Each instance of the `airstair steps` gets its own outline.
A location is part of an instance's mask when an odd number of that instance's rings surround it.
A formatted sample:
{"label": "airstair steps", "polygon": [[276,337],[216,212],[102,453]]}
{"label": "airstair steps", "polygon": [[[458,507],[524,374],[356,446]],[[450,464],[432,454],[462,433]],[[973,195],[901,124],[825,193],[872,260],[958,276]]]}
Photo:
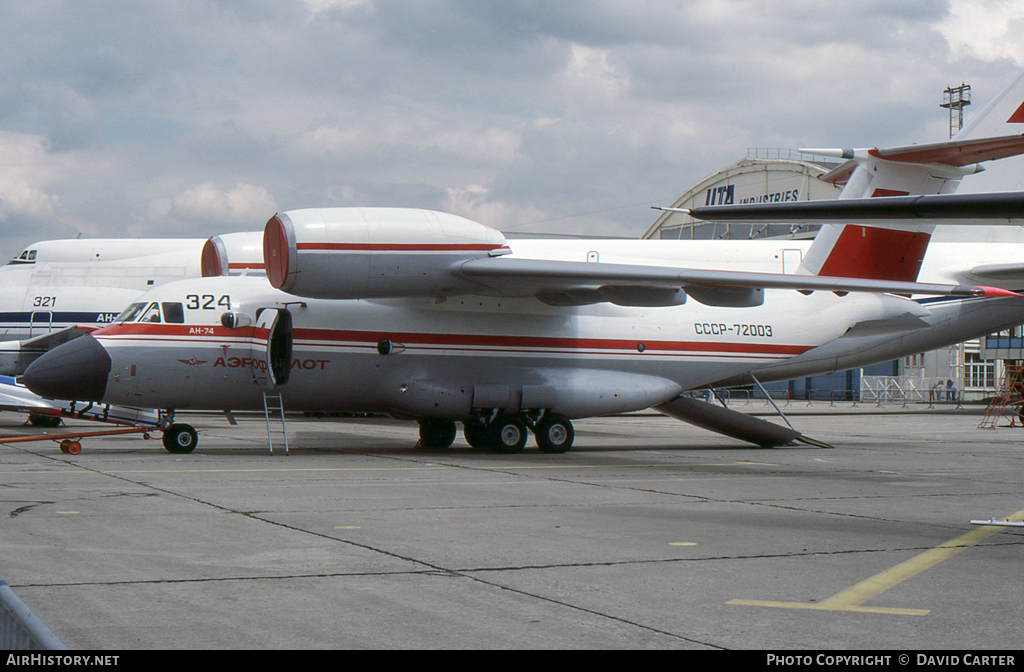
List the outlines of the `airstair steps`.
{"label": "airstair steps", "polygon": [[267,427],[269,448],[272,455],[273,453],[275,436],[279,437],[279,442],[284,444],[285,453],[288,454],[288,446],[282,394],[271,394],[264,392],[263,397]]}

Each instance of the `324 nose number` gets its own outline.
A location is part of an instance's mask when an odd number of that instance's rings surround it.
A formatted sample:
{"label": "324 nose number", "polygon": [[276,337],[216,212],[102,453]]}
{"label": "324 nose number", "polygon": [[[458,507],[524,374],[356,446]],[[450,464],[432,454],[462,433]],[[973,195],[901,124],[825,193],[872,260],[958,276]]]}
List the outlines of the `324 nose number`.
{"label": "324 nose number", "polygon": [[231,300],[229,295],[223,295],[218,298],[213,295],[186,295],[185,307],[190,310],[197,310],[201,309],[208,310],[215,310],[220,309],[231,310]]}

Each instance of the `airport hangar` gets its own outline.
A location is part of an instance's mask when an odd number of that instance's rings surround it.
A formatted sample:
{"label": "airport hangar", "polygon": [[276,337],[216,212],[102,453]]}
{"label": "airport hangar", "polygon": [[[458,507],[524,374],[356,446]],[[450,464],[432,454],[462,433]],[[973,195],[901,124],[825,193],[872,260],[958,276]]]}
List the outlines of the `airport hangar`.
{"label": "airport hangar", "polygon": [[[954,381],[963,401],[979,401],[996,395],[1009,365],[1024,363],[1024,327],[1019,327],[944,348],[862,368],[766,385],[771,394],[792,399],[847,400],[859,401],[863,398],[882,400],[931,401],[928,390],[937,382]],[[787,149],[749,149],[746,157],[713,173],[691,187],[672,203],[673,209],[719,205],[776,203],[837,198],[849,174],[836,159]],[[683,213],[666,211],[660,215],[642,237],[646,239],[761,239],[768,238],[802,240],[813,238],[819,226],[815,224],[743,224],[696,220]],[[793,272],[803,258],[801,249],[784,250],[781,272]]]}

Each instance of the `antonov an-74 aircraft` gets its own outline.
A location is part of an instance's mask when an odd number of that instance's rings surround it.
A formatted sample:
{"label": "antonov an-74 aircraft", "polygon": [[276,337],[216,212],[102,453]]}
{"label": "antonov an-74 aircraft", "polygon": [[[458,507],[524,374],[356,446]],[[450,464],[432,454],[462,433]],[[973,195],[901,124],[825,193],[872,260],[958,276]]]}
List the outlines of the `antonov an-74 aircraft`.
{"label": "antonov an-74 aircraft", "polygon": [[[826,226],[808,248],[796,273],[782,273],[778,241],[507,240],[497,230],[453,215],[410,209],[350,208],[295,210],[273,216],[265,226],[263,244],[266,278],[222,277],[169,283],[138,299],[109,326],[65,344],[35,360],[23,380],[41,396],[160,408],[169,412],[163,443],[172,452],[189,452],[197,443],[193,427],[172,421],[174,409],[261,409],[267,393],[280,394],[290,410],[383,412],[418,420],[423,447],[446,448],[455,438],[459,421],[469,444],[509,453],[523,450],[529,428],[545,452],[565,452],[573,442],[572,419],[649,408],[764,445],[778,445],[799,436],[747,425],[747,416],[682,397],[683,392],[726,382],[780,380],[867,364],[956,342],[1024,322],[1024,298],[1009,290],[1024,287],[1020,246],[929,244],[934,221],[920,219],[921,212],[959,208],[956,216],[1016,220],[1021,199],[949,196],[963,176],[980,170],[978,163],[1024,152],[1024,87],[1019,77],[951,142],[881,150],[834,152],[851,158],[849,179],[838,206],[861,207],[857,219],[891,218],[895,221]],[[894,193],[939,195],[915,198],[848,199]]]}
{"label": "antonov an-74 aircraft", "polygon": [[[193,277],[247,273],[262,274],[261,233],[229,233],[208,239],[100,239],[43,241],[30,245],[0,270],[0,409],[29,412],[33,424],[53,425],[59,422],[59,405],[37,398],[13,379],[41,354],[67,341],[111,323],[124,308],[144,293],[167,282]],[[126,410],[122,417],[137,417],[136,413]],[[111,417],[110,409],[103,409],[103,417]]]}
{"label": "antonov an-74 aircraft", "polygon": [[0,269],[0,375],[18,376],[30,362],[43,352],[99,326],[110,323],[138,296],[166,282],[203,276],[219,276],[244,272],[262,274],[261,236],[256,232],[227,234],[206,239],[99,239],[42,241],[29,246]]}

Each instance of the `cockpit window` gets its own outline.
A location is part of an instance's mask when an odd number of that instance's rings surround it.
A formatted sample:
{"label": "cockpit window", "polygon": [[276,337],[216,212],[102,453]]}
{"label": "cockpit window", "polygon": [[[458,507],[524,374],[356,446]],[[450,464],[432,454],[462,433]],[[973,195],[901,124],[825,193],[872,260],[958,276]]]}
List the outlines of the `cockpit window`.
{"label": "cockpit window", "polygon": [[139,321],[141,322],[154,323],[159,323],[161,320],[160,306],[155,302],[149,305]]}
{"label": "cockpit window", "polygon": [[23,264],[34,263],[36,259],[37,250],[30,250],[26,249],[19,254],[21,255],[17,255],[7,264]]}
{"label": "cockpit window", "polygon": [[134,321],[146,306],[146,303],[133,303],[120,314],[115,320],[117,322],[129,322]]}
{"label": "cockpit window", "polygon": [[182,303],[168,302],[161,303],[165,323],[173,324],[184,324],[184,311]]}

